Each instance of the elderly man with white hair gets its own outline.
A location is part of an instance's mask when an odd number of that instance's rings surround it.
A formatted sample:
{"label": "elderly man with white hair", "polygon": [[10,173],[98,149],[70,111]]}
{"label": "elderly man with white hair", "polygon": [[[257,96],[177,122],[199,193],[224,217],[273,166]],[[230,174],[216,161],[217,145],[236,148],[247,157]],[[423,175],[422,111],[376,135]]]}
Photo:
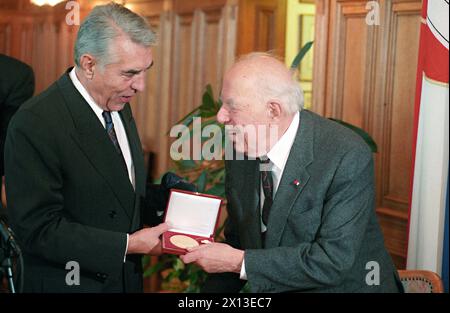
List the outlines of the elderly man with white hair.
{"label": "elderly man with white hair", "polygon": [[[302,108],[303,96],[300,87],[284,64],[272,56],[261,53],[253,53],[238,60],[225,75],[221,96],[223,104],[217,115],[218,122],[244,130],[244,134],[231,137],[236,152],[246,155],[245,160],[226,160],[226,193],[228,204],[228,218],[225,230],[226,243],[211,243],[188,249],[188,253],[181,257],[186,264],[194,262],[211,274],[202,290],[206,292],[238,292],[247,280],[252,292],[398,292],[402,290],[397,272],[385,247],[382,234],[374,209],[374,174],[372,153],[369,148],[360,137],[348,129]],[[246,131],[253,127],[254,132]]]}

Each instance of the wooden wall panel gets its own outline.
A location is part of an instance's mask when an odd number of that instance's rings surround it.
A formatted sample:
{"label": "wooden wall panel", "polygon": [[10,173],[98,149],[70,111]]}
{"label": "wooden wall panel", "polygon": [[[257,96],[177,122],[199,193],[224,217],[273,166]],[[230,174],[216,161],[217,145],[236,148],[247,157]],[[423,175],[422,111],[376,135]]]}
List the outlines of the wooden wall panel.
{"label": "wooden wall panel", "polygon": [[377,156],[377,211],[381,220],[381,224],[392,253],[397,260],[397,267],[404,268],[406,264],[407,232],[411,174],[413,129],[413,120],[416,72],[417,68],[420,21],[421,1],[386,1],[386,8],[387,12],[385,22],[389,27],[389,31],[385,33],[386,55],[384,89],[380,96],[379,119],[376,123],[379,129],[377,139],[381,145],[380,152]]}
{"label": "wooden wall panel", "polygon": [[279,56],[284,57],[285,53],[285,36],[286,14],[286,0],[239,0],[239,15],[237,56],[255,51],[271,51]]}
{"label": "wooden wall panel", "polygon": [[199,48],[196,57],[195,63],[197,64],[195,72],[194,106],[198,106],[202,101],[201,97],[206,85],[211,84],[215,90],[216,96],[220,87],[221,79],[223,69],[221,65],[217,66],[217,64],[220,64],[223,42],[224,31],[223,29],[222,8],[214,10],[199,12],[199,26],[198,31],[199,31],[197,44]]}
{"label": "wooden wall panel", "polygon": [[405,268],[406,263],[405,262],[405,239],[406,241],[405,234],[407,234],[407,225],[403,216],[397,214],[391,209],[378,208],[377,211],[379,219],[382,229],[385,240],[385,245],[390,253],[393,260],[397,268],[401,269]]}
{"label": "wooden wall panel", "polygon": [[[168,136],[169,129],[184,116],[200,104],[202,95],[207,84],[211,84],[217,99],[224,70],[231,65],[234,59],[236,43],[237,7],[236,1],[214,0],[201,0],[197,1],[144,1],[136,2],[130,1],[130,7],[148,18],[153,28],[158,34],[158,43],[153,49],[154,66],[148,73],[146,89],[132,104],[133,111],[144,148],[148,151],[156,153],[152,177],[158,177],[173,166],[169,152],[173,139]],[[148,2],[149,6],[144,5]]]}
{"label": "wooden wall panel", "polygon": [[333,7],[334,10],[334,4],[326,0],[316,0],[315,25],[314,52],[313,60],[312,107],[309,109],[320,115],[326,116],[326,107],[325,105],[327,97],[327,73],[329,70],[329,63],[328,59],[329,55],[328,51],[332,48],[332,41],[330,33],[332,30],[329,26],[334,20],[334,15],[330,12]]}
{"label": "wooden wall panel", "polygon": [[370,97],[370,87],[373,83],[373,68],[371,64],[374,62],[374,35],[375,29],[367,25],[365,21],[365,17],[367,13],[364,2],[342,2],[338,1],[333,9],[335,27],[332,32],[333,35],[331,44],[333,48],[328,55],[329,71],[327,85],[327,95],[324,114],[327,116],[332,116],[346,121],[357,126],[365,128],[369,124],[369,120],[368,112],[371,108]]}
{"label": "wooden wall panel", "polygon": [[387,85],[386,105],[389,109],[386,113],[385,132],[386,140],[385,159],[386,172],[383,189],[384,193],[384,200],[391,205],[395,205],[398,209],[406,213],[408,209],[409,194],[410,190],[409,185],[404,181],[410,181],[411,159],[412,154],[405,154],[404,151],[410,151],[412,146],[412,138],[414,111],[414,104],[416,68],[418,57],[418,49],[411,49],[411,47],[418,47],[420,18],[417,11],[410,11],[411,7],[394,5],[392,18],[391,45],[390,51],[396,51],[391,56],[388,64],[389,74]]}
{"label": "wooden wall panel", "polygon": [[4,23],[0,23],[0,53],[6,54],[9,55],[10,53],[11,32],[11,25],[5,22]]}
{"label": "wooden wall panel", "polygon": [[20,54],[19,58],[24,61],[28,63],[32,63],[33,41],[33,24],[29,22],[21,24],[20,33]]}
{"label": "wooden wall panel", "polygon": [[170,121],[171,125],[178,121],[181,117],[190,112],[194,107],[194,81],[196,65],[195,58],[197,34],[198,20],[197,14],[190,13],[180,15],[176,14],[174,18],[174,27],[172,57],[172,80],[171,89],[172,97]]}
{"label": "wooden wall panel", "polygon": [[41,11],[37,13],[33,10],[5,11],[0,10],[0,52],[19,59],[32,66],[35,73],[36,86],[35,91],[36,95],[45,89],[58,78],[69,67],[73,65],[73,50],[74,42],[78,26],[74,25],[73,26],[65,24],[65,16],[68,11],[55,8],[51,9],[46,8],[44,15]]}
{"label": "wooden wall panel", "polygon": [[158,28],[158,33],[160,39],[154,57],[156,64],[154,72],[148,73],[151,77],[150,84],[148,90],[151,95],[151,100],[146,105],[147,109],[147,113],[144,118],[144,122],[147,126],[142,142],[149,150],[155,153],[155,168],[152,173],[155,178],[160,175],[168,169],[169,142],[167,134],[169,130],[170,94],[170,83],[171,61],[169,57],[163,57],[170,55],[172,44],[171,36],[173,26],[171,22],[171,14],[165,11],[161,16],[160,24]]}
{"label": "wooden wall panel", "polygon": [[274,30],[276,9],[275,7],[268,7],[256,6],[255,15],[256,15],[256,19],[255,23],[256,27],[255,34],[255,50],[262,51],[267,50],[271,50],[275,48],[274,44],[275,34]]}
{"label": "wooden wall panel", "polygon": [[342,101],[340,109],[341,113],[341,118],[357,126],[362,127],[364,118],[365,100],[364,94],[365,90],[364,85],[366,73],[367,53],[366,49],[367,43],[367,33],[364,20],[364,16],[351,17],[347,20],[345,33],[347,34],[345,46],[345,67],[342,81],[344,84]]}
{"label": "wooden wall panel", "polygon": [[[412,130],[419,34],[421,0],[380,0],[380,25],[367,25],[365,19],[368,12],[365,8],[367,2],[360,0],[317,0],[316,39],[314,81],[313,110],[327,117],[339,118],[365,129],[375,140],[378,145],[378,153],[374,155],[376,176],[376,209],[385,238],[385,242],[398,268],[404,268],[406,261],[407,232],[412,145]],[[326,24],[330,28],[322,30]]]}

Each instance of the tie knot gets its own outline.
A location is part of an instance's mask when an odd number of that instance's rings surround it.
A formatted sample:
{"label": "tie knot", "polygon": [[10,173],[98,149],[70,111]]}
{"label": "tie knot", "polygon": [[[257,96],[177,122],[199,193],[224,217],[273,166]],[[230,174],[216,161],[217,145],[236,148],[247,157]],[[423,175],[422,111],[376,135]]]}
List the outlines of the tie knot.
{"label": "tie knot", "polygon": [[112,122],[111,112],[107,111],[103,111],[102,115],[105,120],[106,124],[111,124]]}
{"label": "tie knot", "polygon": [[270,159],[265,156],[261,158],[256,159],[259,161],[259,170],[262,172],[268,172],[272,170],[272,166],[270,162]]}

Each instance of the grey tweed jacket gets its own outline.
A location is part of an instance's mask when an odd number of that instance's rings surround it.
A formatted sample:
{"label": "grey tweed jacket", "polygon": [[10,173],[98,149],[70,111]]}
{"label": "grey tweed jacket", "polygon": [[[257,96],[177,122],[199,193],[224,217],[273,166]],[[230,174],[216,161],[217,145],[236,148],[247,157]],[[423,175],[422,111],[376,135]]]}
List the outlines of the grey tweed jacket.
{"label": "grey tweed jacket", "polygon": [[[397,292],[402,291],[397,272],[385,247],[383,237],[374,208],[374,174],[372,153],[362,139],[352,131],[336,123],[303,109],[300,115],[300,124],[270,212],[264,246],[261,237],[259,199],[260,181],[257,161],[252,160],[226,161],[226,191],[228,203],[228,217],[225,233],[227,243],[237,248],[245,250],[245,271],[252,292]],[[233,273],[209,275],[203,289],[204,292],[238,292],[245,282]]]}

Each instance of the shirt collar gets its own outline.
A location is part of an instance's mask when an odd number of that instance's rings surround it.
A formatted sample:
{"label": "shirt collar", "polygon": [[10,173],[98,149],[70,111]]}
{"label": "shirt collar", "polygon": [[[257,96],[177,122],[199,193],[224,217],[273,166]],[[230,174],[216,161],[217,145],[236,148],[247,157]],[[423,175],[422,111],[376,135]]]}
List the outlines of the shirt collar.
{"label": "shirt collar", "polygon": [[75,87],[80,93],[82,96],[87,102],[98,118],[102,124],[104,126],[105,126],[105,122],[102,115],[103,111],[103,110],[94,100],[83,85],[81,83],[77,76],[75,71],[76,67],[75,67],[70,71],[69,75]]}
{"label": "shirt collar", "polygon": [[293,144],[298,130],[299,124],[299,118],[300,112],[298,111],[292,120],[290,125],[286,131],[267,154],[267,156],[271,161],[279,170],[283,171],[289,155],[291,148]]}

